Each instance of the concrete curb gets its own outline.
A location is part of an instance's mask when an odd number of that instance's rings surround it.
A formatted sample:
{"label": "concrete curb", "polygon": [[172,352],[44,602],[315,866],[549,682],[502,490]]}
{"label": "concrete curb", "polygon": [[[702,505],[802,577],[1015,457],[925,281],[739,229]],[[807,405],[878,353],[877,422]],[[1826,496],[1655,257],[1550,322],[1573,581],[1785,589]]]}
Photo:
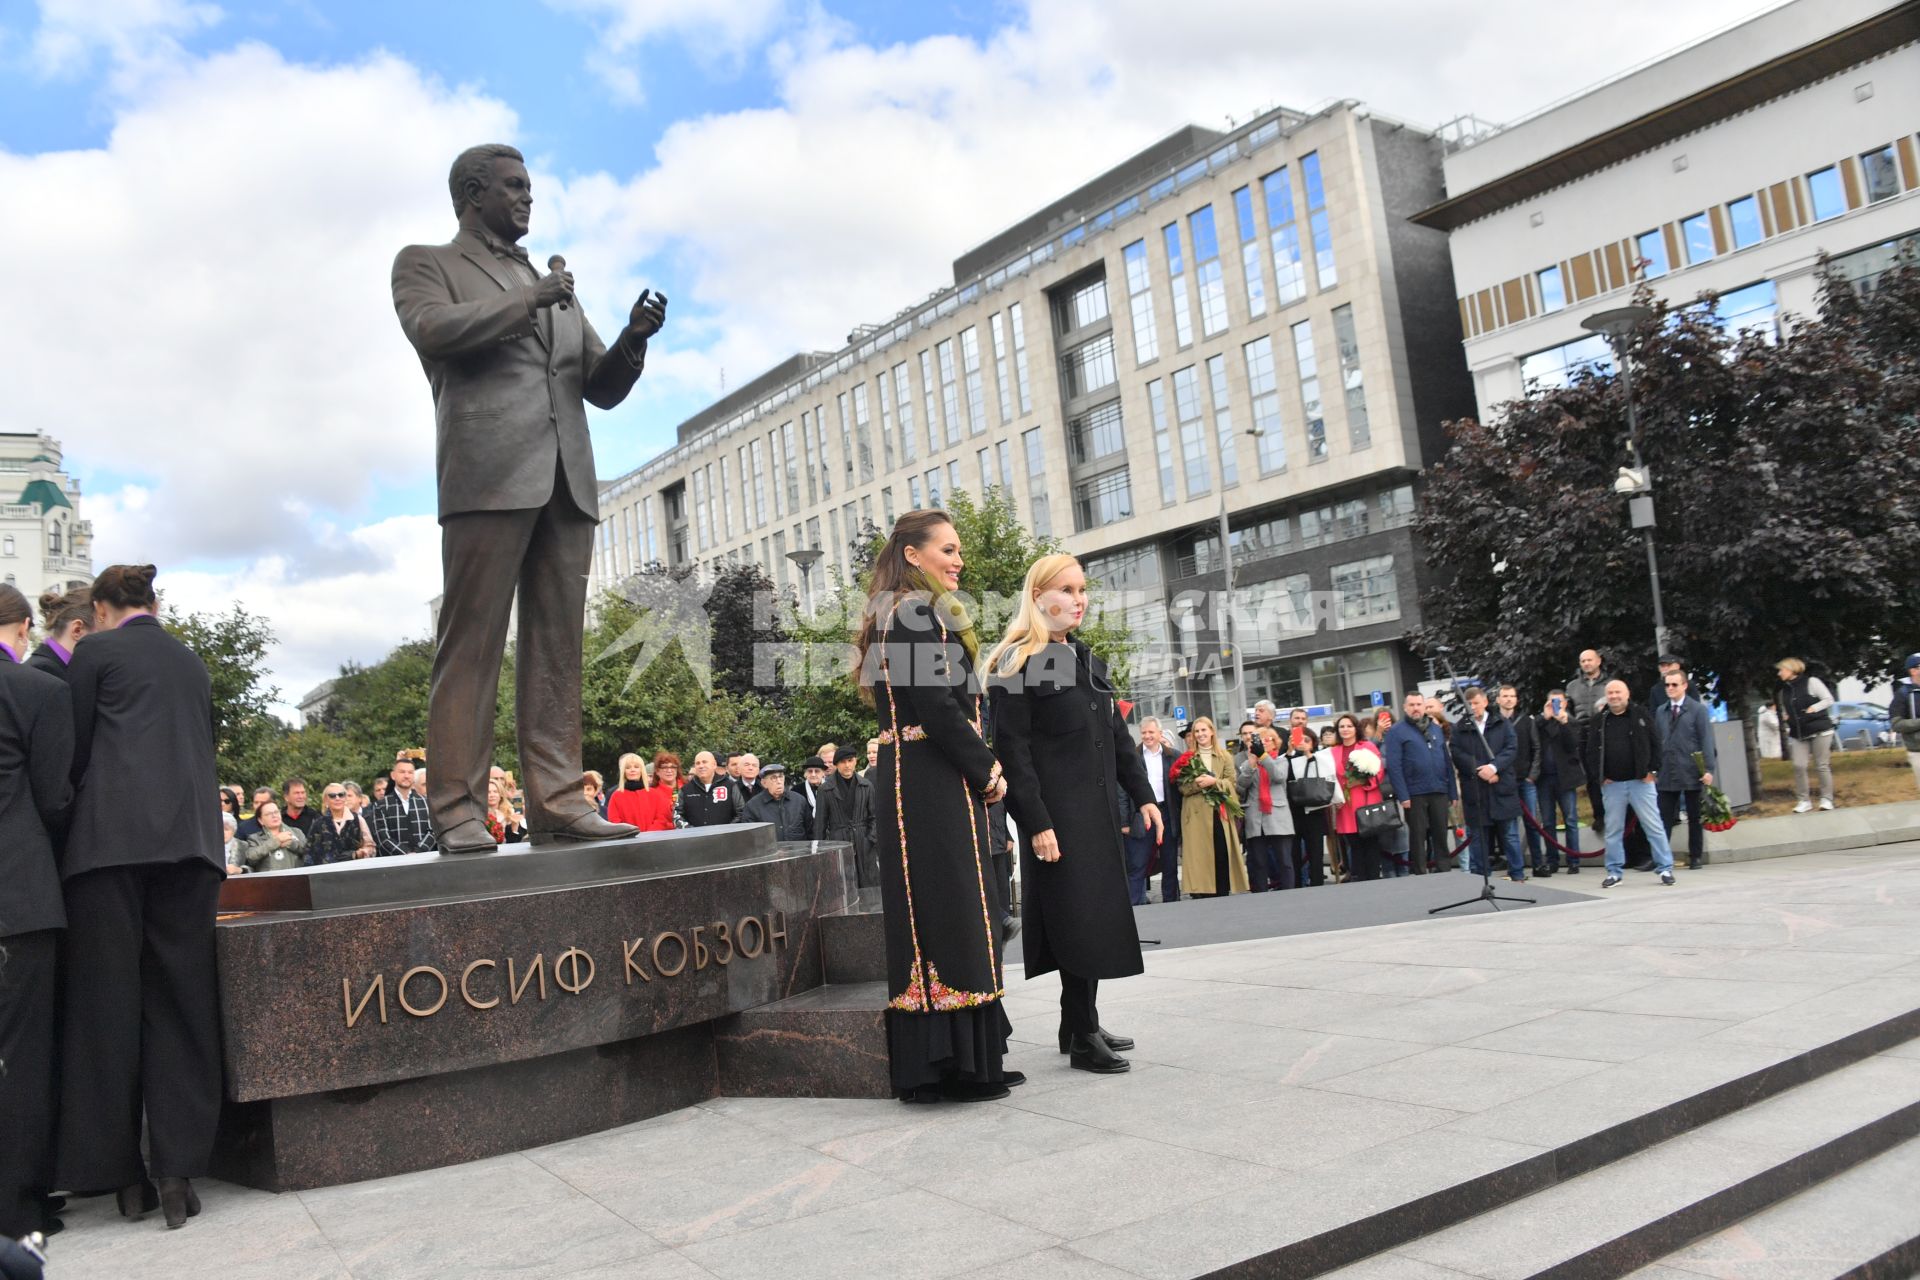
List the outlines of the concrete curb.
{"label": "concrete curb", "polygon": [[1707,832],[1705,847],[1709,864],[1738,862],[1859,848],[1920,840],[1920,802],[1896,803],[1741,820],[1728,832]]}

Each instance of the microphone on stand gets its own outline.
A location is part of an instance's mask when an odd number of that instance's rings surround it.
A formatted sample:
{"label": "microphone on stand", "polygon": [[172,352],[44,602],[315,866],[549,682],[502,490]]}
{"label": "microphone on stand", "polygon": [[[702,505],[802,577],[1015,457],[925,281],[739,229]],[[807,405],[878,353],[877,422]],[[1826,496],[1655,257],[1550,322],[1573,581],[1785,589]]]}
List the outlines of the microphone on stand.
{"label": "microphone on stand", "polygon": [[[555,254],[548,259],[549,272],[558,273],[566,270],[566,263],[563,255]],[[558,305],[561,310],[569,310],[569,303],[563,299]]]}

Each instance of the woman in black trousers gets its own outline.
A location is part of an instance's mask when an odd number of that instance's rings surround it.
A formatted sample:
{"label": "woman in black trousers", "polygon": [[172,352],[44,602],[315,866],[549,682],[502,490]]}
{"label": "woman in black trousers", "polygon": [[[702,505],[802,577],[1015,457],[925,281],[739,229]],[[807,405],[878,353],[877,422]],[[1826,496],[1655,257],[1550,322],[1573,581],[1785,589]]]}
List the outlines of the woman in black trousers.
{"label": "woman in black trousers", "polygon": [[25,664],[30,616],[25,596],[13,585],[0,585],[0,883],[6,886],[0,897],[0,1241],[59,1228],[50,1211],[55,1085],[56,956],[64,915],[53,833],[69,801],[73,723],[69,690],[63,680]]}
{"label": "woman in black trousers", "polygon": [[1097,1010],[1097,980],[1139,974],[1144,968],[1130,899],[1119,808],[1122,787],[1156,838],[1162,833],[1162,821],[1141,756],[1118,709],[1104,663],[1073,635],[1087,608],[1085,576],[1077,559],[1060,554],[1041,557],[1027,573],[1018,613],[987,664],[994,743],[1008,779],[1007,803],[1021,834],[1025,973],[1029,979],[1058,967],[1062,984],[1060,1046],[1075,1068],[1100,1073],[1125,1072],[1130,1064],[1115,1051],[1133,1049],[1133,1041],[1102,1029]]}
{"label": "woman in black trousers", "polygon": [[[209,676],[199,658],[161,627],[155,615],[154,566],[115,565],[93,583],[94,630],[76,650],[69,671],[75,721],[73,813],[62,866],[67,922],[64,957],[61,1101],[56,1163],[57,1185],[83,1191],[117,1187],[121,1212],[131,1218],[161,1206],[171,1229],[200,1209],[189,1179],[206,1174],[220,1110],[221,1070],[213,932],[223,868]],[[142,1162],[140,1136],[144,1112],[157,1193]]]}

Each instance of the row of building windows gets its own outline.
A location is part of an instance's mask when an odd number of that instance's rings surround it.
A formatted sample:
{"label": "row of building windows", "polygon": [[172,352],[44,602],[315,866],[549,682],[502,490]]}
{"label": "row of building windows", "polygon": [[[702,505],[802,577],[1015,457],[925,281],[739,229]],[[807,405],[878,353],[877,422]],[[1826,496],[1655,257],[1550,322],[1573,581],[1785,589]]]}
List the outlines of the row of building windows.
{"label": "row of building windows", "polygon": [[[1241,273],[1250,318],[1265,315],[1267,294],[1261,239],[1266,234],[1276,278],[1276,297],[1281,307],[1303,299],[1309,291],[1290,168],[1285,165],[1259,179],[1268,226],[1261,228],[1250,184],[1231,193],[1241,252]],[[1214,338],[1229,326],[1225,278],[1213,205],[1208,204],[1189,214],[1187,233],[1192,243],[1195,285],[1190,293],[1181,226],[1176,220],[1161,228],[1170,286],[1176,346],[1183,349],[1194,342],[1193,296],[1197,294],[1201,336]],[[1158,358],[1159,344],[1145,240],[1137,240],[1122,248],[1137,366]],[[1302,156],[1298,163],[1307,200],[1308,228],[1319,289],[1332,288],[1338,279],[1318,152]]]}
{"label": "row of building windows", "polygon": [[1756,245],[1766,239],[1895,197],[1920,184],[1920,158],[1911,135],[1644,231],[1459,299],[1463,326],[1470,337],[1558,310],[1643,279],[1652,279]]}
{"label": "row of building windows", "polygon": [[[1236,567],[1276,558],[1297,551],[1362,537],[1411,524],[1415,511],[1412,486],[1398,485],[1371,495],[1285,509],[1248,520],[1235,522],[1231,532]],[[1174,542],[1175,570],[1179,578],[1191,578],[1220,570],[1218,529],[1210,527],[1184,534]]]}
{"label": "row of building windows", "polygon": [[[1659,227],[1634,237],[1644,278],[1657,278],[1681,267],[1702,264],[1729,251],[1737,251],[1759,243],[1765,236],[1759,195],[1750,194],[1728,202],[1719,209],[1702,211],[1679,219],[1678,247],[1686,260],[1677,263],[1670,260],[1667,238]],[[1870,205],[1899,195],[1901,187],[1895,145],[1891,142],[1858,156],[1864,201]],[[1831,165],[1805,175],[1812,222],[1826,221],[1848,212],[1849,206],[1841,165]],[[1566,305],[1567,296],[1560,266],[1550,266],[1537,274],[1542,312],[1558,311]],[[1715,219],[1724,209],[1724,229],[1716,234]]]}
{"label": "row of building windows", "polygon": [[[1614,368],[1611,349],[1604,335],[1594,334],[1527,355],[1521,359],[1521,381],[1528,390],[1567,387],[1582,371],[1609,372]],[[1770,279],[1724,292],[1701,306],[1708,306],[1721,326],[1735,333],[1756,331],[1770,341],[1778,338],[1778,306],[1776,285]]]}

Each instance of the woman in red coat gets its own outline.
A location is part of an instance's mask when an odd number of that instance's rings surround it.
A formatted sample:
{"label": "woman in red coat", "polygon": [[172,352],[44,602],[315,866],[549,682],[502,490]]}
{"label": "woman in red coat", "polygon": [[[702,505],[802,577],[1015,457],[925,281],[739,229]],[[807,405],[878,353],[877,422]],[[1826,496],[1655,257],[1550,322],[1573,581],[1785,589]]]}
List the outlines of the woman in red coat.
{"label": "woman in red coat", "polygon": [[609,797],[608,821],[632,824],[642,831],[669,831],[675,828],[674,814],[676,798],[682,781],[678,756],[662,750],[654,758],[652,784],[647,783],[641,757],[631,753],[621,757],[622,786]]}
{"label": "woman in red coat", "polygon": [[1384,761],[1375,745],[1362,738],[1357,720],[1352,714],[1342,713],[1333,724],[1337,740],[1332,748],[1336,770],[1346,797],[1335,811],[1335,830],[1345,853],[1344,861],[1351,879],[1372,880],[1379,877],[1378,849],[1374,837],[1358,834],[1356,812],[1362,806],[1381,803],[1383,797],[1379,780],[1384,772]]}

